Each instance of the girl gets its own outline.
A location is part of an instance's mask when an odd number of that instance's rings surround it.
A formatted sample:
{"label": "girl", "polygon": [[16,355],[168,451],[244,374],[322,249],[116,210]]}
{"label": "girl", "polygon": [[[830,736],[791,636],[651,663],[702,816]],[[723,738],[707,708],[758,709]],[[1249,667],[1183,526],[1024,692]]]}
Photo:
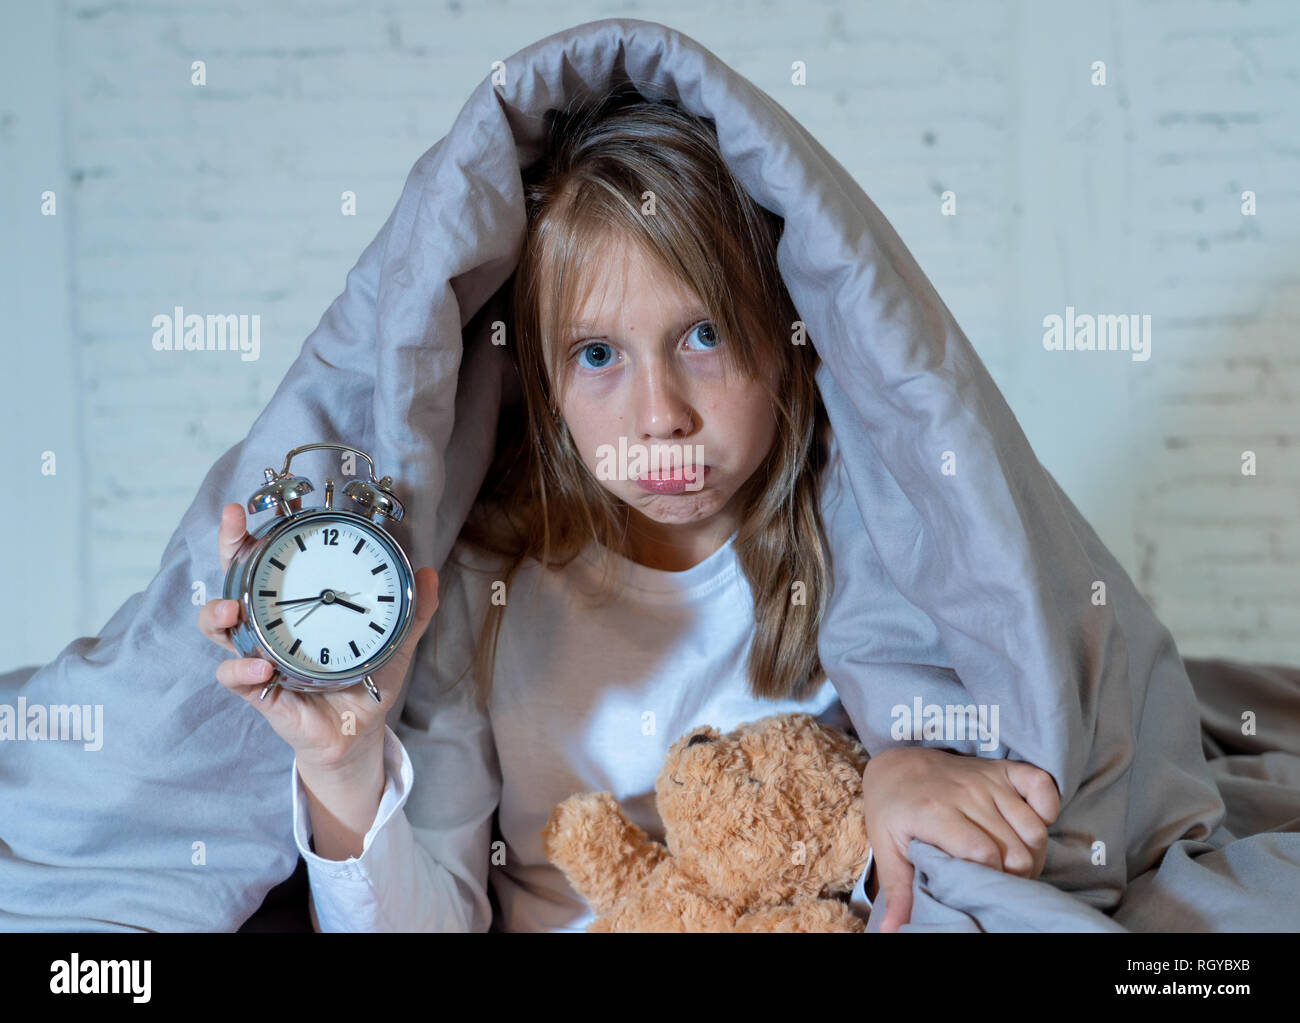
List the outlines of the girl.
{"label": "girl", "polygon": [[[791,344],[790,327],[799,318],[776,265],[781,219],[756,205],[727,169],[710,122],[627,86],[553,117],[546,156],[524,173],[527,237],[512,283],[513,355],[522,392],[518,423],[503,415],[497,457],[440,580],[430,568],[417,573],[417,619],[404,646],[376,678],[387,702],[398,690],[434,608],[442,608],[431,639],[435,677],[414,676],[397,730],[364,690],[304,695],[278,688],[262,702],[265,661],[229,659],[217,671],[219,681],[254,705],[295,750],[295,836],[308,868],[318,930],[582,930],[594,917],[543,853],[541,833],[553,806],[576,791],[610,790],[645,832],[662,840],[653,786],[670,743],[703,723],[724,730],[765,715],[800,710],[852,730],[818,659],[817,634],[832,575],[819,509],[840,486],[827,459],[829,426],[814,378],[819,359],[810,344]],[[907,842],[917,836],[959,856],[1032,877],[1041,872],[1047,826],[1060,808],[1050,776],[1029,765],[964,757],[933,749],[902,748],[879,752],[864,775],[864,809],[891,930],[908,919],[911,889]],[[234,652],[224,631],[235,623],[238,604],[214,599],[199,614],[204,634]],[[242,509],[228,505],[218,539],[224,568],[245,534]],[[869,861],[866,894],[874,898],[878,881]]]}

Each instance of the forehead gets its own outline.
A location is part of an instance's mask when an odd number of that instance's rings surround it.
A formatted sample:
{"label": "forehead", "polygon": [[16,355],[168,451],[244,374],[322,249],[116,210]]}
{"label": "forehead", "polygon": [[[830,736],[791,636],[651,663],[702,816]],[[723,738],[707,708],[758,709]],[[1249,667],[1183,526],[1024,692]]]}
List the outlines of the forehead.
{"label": "forehead", "polygon": [[589,254],[584,266],[575,272],[570,293],[570,307],[560,310],[559,330],[566,334],[599,331],[610,327],[630,305],[645,304],[656,311],[683,307],[702,308],[702,302],[694,290],[664,267],[655,256],[641,245],[619,238],[602,240]]}

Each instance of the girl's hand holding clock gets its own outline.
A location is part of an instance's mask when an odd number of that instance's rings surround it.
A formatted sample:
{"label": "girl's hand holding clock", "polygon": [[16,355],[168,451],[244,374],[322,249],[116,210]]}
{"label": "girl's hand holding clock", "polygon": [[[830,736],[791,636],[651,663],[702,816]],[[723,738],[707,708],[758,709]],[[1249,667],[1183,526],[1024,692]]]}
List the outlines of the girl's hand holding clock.
{"label": "girl's hand holding clock", "polygon": [[[260,711],[278,734],[295,750],[301,771],[322,775],[341,776],[382,761],[385,716],[399,690],[417,645],[437,607],[437,573],[431,568],[424,568],[415,573],[416,595],[415,617],[400,649],[372,676],[384,701],[377,703],[362,684],[333,692],[301,693],[276,685],[264,699],[258,698],[270,679],[273,667],[266,659],[235,657],[222,661],[215,672],[218,682]],[[231,653],[238,653],[226,632],[240,621],[241,607],[237,601],[217,598],[207,602],[198,613],[198,626],[204,635]],[[244,508],[233,502],[224,507],[218,535],[218,546],[223,574],[247,537]],[[303,603],[303,616],[313,613],[319,604]]]}

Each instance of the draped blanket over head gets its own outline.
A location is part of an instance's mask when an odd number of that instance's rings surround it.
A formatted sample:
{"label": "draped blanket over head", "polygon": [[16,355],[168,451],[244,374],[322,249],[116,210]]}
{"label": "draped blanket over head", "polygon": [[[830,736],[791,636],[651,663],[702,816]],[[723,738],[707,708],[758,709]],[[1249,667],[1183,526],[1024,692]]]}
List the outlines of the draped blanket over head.
{"label": "draped blanket over head", "polygon": [[[892,730],[905,707],[919,729],[935,707],[996,710],[997,740],[917,737],[959,752],[1026,760],[1052,774],[1063,798],[1043,877],[1033,882],[958,859],[916,839],[913,927],[941,929],[1300,929],[1300,672],[1208,663],[1195,689],[1172,641],[1128,577],[1037,458],[975,351],[908,250],[863,190],[784,108],[692,39],[654,22],[609,18],[547,37],[505,60],[505,84],[485,78],[444,137],[417,160],[394,209],[245,438],[212,465],[146,590],[127,600],[98,636],[75,640],[51,664],[0,679],[6,704],[103,704],[102,749],[73,742],[6,742],[0,749],[0,924],[9,929],[236,929],[296,864],[290,809],[291,750],[260,717],[213,680],[223,653],[195,629],[194,583],[220,594],[215,536],[222,504],[243,500],[292,446],[327,439],[361,446],[395,481],[409,514],[394,530],[416,565],[442,566],[488,468],[503,402],[518,400],[507,353],[487,338],[522,246],[525,219],[520,170],[541,155],[545,112],[625,78],[652,85],[717,125],[723,156],[753,198],[785,219],[778,265],[822,363],[817,378],[833,428],[835,461],[822,497],[835,586],[820,637],[821,658],[865,746],[874,753],[902,741]],[[293,467],[320,482],[339,465],[314,452]],[[1233,732],[1243,710],[1260,715],[1255,737]],[[428,670],[426,639],[409,678]],[[1203,718],[1220,725],[1214,758]]]}

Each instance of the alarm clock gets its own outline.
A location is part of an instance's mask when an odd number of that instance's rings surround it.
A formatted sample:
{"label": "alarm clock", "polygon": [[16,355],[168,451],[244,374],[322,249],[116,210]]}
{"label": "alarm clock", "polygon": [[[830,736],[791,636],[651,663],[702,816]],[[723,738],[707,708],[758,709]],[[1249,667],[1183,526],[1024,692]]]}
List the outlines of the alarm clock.
{"label": "alarm clock", "polygon": [[[414,619],[415,583],[410,561],[400,545],[381,524],[386,520],[399,521],[405,513],[388,476],[377,480],[373,462],[365,452],[347,445],[321,442],[294,448],[287,454],[281,472],[265,468],[265,481],[246,502],[249,515],[272,510],[276,515],[249,534],[233,558],[225,578],[224,597],[241,603],[240,623],[227,631],[241,656],[265,659],[273,665],[273,675],[260,696],[261,700],[277,685],[302,693],[338,691],[362,682],[375,701],[383,702],[372,676],[400,647]],[[369,465],[369,478],[350,481],[342,491],[354,508],[333,508],[334,480],[327,477],[323,507],[303,510],[300,499],[315,489],[308,478],[289,474],[291,458],[304,451],[324,448],[355,452]]]}

